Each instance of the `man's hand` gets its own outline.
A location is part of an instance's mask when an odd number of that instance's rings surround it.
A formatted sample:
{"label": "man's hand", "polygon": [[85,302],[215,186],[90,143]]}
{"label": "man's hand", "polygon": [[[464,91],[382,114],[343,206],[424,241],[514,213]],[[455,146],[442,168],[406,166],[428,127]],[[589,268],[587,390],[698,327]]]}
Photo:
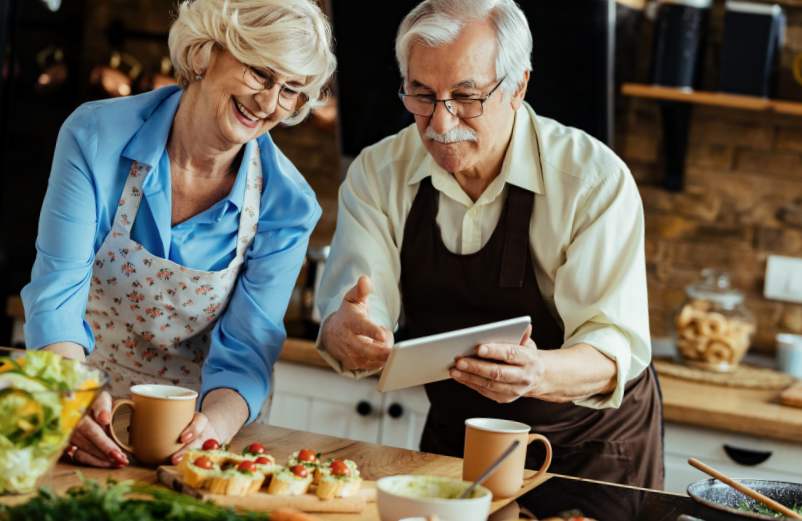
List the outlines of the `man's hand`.
{"label": "man's hand", "polygon": [[456,367],[450,371],[451,377],[488,398],[500,403],[508,403],[525,396],[546,398],[548,393],[544,384],[545,364],[540,352],[531,337],[531,326],[529,326],[518,345],[514,344],[492,343],[479,345],[476,350],[476,357],[463,357],[456,359]]}
{"label": "man's hand", "polygon": [[375,324],[368,319],[367,300],[372,290],[370,279],[366,276],[361,276],[353,288],[346,293],[338,310],[327,318],[323,325],[321,338],[324,349],[341,363],[344,370],[371,370],[383,367],[391,350],[394,341],[392,333],[385,328]]}

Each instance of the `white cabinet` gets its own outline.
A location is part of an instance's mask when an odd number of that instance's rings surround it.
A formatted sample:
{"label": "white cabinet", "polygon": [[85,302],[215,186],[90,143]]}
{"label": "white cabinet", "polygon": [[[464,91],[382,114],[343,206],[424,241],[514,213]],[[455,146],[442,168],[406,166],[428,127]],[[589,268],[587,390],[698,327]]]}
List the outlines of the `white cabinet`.
{"label": "white cabinet", "polygon": [[274,367],[272,400],[267,413],[262,415],[261,420],[273,425],[351,439],[417,450],[429,405],[422,387],[382,394],[375,390],[376,378],[355,380],[338,375],[331,370],[280,361]]}
{"label": "white cabinet", "polygon": [[686,463],[689,457],[695,457],[717,469],[735,478],[744,478],[782,480],[797,482],[802,481],[802,435],[798,444],[758,438],[751,436],[689,426],[666,422],[665,427],[665,450],[666,480],[665,489],[670,492],[685,493],[688,485],[692,482],[709,477]]}

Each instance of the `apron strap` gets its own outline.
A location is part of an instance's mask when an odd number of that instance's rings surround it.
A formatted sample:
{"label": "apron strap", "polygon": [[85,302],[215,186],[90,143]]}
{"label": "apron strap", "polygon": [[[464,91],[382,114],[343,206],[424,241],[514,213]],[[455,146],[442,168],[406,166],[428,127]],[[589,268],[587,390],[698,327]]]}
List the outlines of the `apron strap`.
{"label": "apron strap", "polygon": [[260,212],[261,196],[263,181],[263,172],[258,142],[255,142],[255,146],[252,152],[247,171],[246,188],[243,204],[240,214],[240,221],[238,230],[237,247],[236,257],[232,264],[242,263],[246,252],[256,234]]}
{"label": "apron strap", "polygon": [[499,283],[501,288],[523,288],[527,267],[527,248],[530,248],[529,225],[532,213],[534,198],[534,194],[509,184],[509,191],[503,217],[506,221],[506,231],[501,262],[500,279]]}
{"label": "apron strap", "polygon": [[142,199],[142,185],[146,176],[150,169],[148,165],[132,161],[130,170],[116,209],[112,227],[111,233],[129,236]]}

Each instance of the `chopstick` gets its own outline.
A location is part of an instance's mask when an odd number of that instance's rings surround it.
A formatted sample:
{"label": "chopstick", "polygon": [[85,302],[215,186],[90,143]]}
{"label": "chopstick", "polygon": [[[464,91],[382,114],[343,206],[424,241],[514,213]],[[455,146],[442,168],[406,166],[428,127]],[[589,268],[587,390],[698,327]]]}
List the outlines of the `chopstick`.
{"label": "chopstick", "polygon": [[773,510],[781,513],[785,516],[792,519],[802,520],[802,516],[787,507],[741,483],[734,480],[726,475],[694,458],[689,458],[688,463],[692,466],[737,490],[742,493],[762,503]]}

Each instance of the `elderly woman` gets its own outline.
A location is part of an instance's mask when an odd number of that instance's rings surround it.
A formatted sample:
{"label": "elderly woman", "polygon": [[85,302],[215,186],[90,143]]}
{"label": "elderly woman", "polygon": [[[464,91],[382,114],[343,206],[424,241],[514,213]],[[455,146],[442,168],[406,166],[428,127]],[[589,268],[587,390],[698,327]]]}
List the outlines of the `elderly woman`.
{"label": "elderly woman", "polygon": [[[25,333],[28,349],[47,349],[75,359],[87,359],[110,374],[112,396],[126,395],[131,384],[150,382],[172,384],[199,389],[200,410],[181,436],[182,451],[213,438],[225,443],[246,423],[255,420],[268,394],[272,367],[284,342],[283,316],[312,231],[322,212],[310,187],[266,133],[279,123],[292,124],[301,121],[321,98],[321,91],[335,68],[329,24],[313,0],[196,0],[182,3],[169,35],[170,52],[181,87],[168,87],[134,97],[88,103],[78,108],[64,123],[57,142],[47,194],[42,207],[32,279],[22,293],[27,318]],[[76,430],[66,454],[76,462],[101,467],[125,466],[127,458],[108,436],[111,396],[104,392]]]}

